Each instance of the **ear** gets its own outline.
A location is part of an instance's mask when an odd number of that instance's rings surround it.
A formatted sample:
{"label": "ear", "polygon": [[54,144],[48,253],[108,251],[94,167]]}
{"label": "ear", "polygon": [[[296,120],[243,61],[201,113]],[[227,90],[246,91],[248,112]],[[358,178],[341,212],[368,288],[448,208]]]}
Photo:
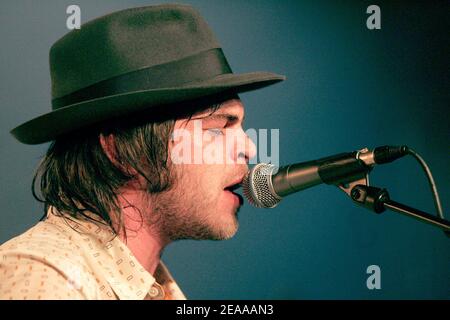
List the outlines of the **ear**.
{"label": "ear", "polygon": [[102,134],[100,134],[99,138],[100,144],[103,150],[107,156],[110,161],[116,166],[120,168],[121,167],[119,163],[117,161],[117,155],[115,146],[115,142],[114,135],[110,134],[106,136]]}
{"label": "ear", "polygon": [[127,174],[135,175],[136,171],[130,167],[117,160],[117,155],[115,142],[115,138],[113,134],[106,135],[100,134],[99,138],[100,144],[102,148],[106,155],[113,165],[124,173]]}

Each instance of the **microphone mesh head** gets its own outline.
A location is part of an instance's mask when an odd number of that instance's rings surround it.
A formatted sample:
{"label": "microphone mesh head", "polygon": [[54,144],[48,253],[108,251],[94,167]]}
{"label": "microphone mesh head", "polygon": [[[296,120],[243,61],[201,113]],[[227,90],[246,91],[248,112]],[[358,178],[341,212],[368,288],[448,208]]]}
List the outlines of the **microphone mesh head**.
{"label": "microphone mesh head", "polygon": [[250,170],[247,173],[243,180],[242,185],[243,189],[243,193],[251,205],[260,208],[273,208],[280,202],[282,198],[277,195],[274,190],[272,184],[272,174],[276,167],[270,164],[260,163],[255,166]]}

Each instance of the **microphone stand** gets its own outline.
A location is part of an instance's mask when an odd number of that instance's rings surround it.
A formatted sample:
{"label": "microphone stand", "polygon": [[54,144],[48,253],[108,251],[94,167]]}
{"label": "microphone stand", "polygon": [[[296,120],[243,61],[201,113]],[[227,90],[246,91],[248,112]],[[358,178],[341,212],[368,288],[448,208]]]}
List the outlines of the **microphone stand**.
{"label": "microphone stand", "polygon": [[390,199],[389,192],[385,189],[369,186],[368,179],[368,174],[365,177],[359,180],[348,183],[349,184],[338,185],[339,188],[349,195],[352,200],[357,204],[362,206],[378,214],[383,213],[387,208],[393,211],[416,219],[442,229],[446,235],[450,237],[450,221],[441,218],[400,203]]}

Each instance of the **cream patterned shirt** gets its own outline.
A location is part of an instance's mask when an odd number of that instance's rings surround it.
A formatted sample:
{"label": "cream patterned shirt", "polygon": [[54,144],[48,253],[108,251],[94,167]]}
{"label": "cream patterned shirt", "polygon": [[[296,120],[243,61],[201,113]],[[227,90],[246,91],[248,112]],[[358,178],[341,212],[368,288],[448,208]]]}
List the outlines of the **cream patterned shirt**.
{"label": "cream patterned shirt", "polygon": [[49,212],[46,219],[19,236],[12,239],[0,246],[0,299],[99,299],[114,300],[171,299],[182,300],[186,298],[162,262],[158,266],[153,276],[143,268],[125,244],[117,237],[113,238],[111,231],[105,227],[101,227],[87,220],[67,220]]}

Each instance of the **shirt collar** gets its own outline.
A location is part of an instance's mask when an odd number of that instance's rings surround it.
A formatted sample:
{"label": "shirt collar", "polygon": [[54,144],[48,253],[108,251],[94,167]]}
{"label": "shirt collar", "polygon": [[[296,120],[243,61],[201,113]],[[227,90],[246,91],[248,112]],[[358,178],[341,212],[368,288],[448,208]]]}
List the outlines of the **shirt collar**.
{"label": "shirt collar", "polygon": [[[147,294],[155,283],[156,279],[147,271],[143,267],[134,256],[131,251],[112,231],[111,227],[97,224],[83,217],[75,219],[65,215],[63,219],[61,214],[54,207],[50,207],[48,212],[46,221],[56,224],[65,226],[67,231],[72,234],[77,232],[82,239],[80,246],[84,248],[87,254],[85,256],[89,264],[96,265],[103,270],[103,275],[119,299],[124,300],[139,300],[144,299]],[[167,271],[161,262],[157,269]],[[92,216],[92,214],[87,213],[88,216]]]}

